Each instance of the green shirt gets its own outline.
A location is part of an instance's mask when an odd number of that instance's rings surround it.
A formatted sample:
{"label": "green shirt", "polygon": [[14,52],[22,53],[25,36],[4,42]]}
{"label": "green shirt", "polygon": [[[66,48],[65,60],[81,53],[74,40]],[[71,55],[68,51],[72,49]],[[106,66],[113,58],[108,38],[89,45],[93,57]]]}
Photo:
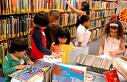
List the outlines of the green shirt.
{"label": "green shirt", "polygon": [[11,78],[12,77],[7,76],[9,75],[16,71],[16,70],[15,66],[20,65],[22,59],[23,62],[23,59],[25,63],[27,60],[25,56],[19,58],[19,60],[14,60],[9,52],[5,57],[2,64],[2,68],[5,76],[5,80],[6,82],[10,82]]}

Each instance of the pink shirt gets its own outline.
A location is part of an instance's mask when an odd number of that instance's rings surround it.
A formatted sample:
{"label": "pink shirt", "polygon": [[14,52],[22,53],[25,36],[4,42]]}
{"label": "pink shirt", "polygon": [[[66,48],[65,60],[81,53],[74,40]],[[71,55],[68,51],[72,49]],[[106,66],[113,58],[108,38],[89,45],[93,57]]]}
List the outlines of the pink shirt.
{"label": "pink shirt", "polygon": [[103,53],[106,54],[110,52],[112,52],[119,51],[120,45],[120,39],[113,38],[109,37],[105,37],[105,42],[104,49]]}

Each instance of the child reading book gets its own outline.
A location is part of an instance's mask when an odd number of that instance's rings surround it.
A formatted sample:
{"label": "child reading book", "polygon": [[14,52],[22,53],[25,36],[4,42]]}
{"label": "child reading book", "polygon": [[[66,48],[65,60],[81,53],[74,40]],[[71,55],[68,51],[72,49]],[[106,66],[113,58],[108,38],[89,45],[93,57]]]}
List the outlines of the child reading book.
{"label": "child reading book", "polygon": [[52,43],[51,48],[52,51],[58,54],[61,54],[62,48],[61,50],[61,45],[65,44],[69,45],[73,45],[70,43],[71,37],[70,39],[70,34],[68,29],[61,28],[59,27],[56,32],[56,38],[54,43]]}
{"label": "child reading book", "polygon": [[26,50],[28,47],[28,43],[27,39],[23,38],[17,38],[19,39],[15,39],[11,42],[11,46],[10,47],[9,52],[5,57],[2,64],[3,71],[5,76],[5,80],[6,82],[10,82],[11,78],[12,77],[7,76],[9,75],[16,71],[16,70],[20,70],[25,68],[27,64],[33,64],[33,63],[30,59],[29,60],[27,56],[25,56],[26,52]]}
{"label": "child reading book", "polygon": [[118,20],[111,20],[106,26],[104,32],[104,34],[102,38],[102,45],[101,46],[98,54],[100,55],[104,54],[108,54],[112,57],[115,57],[121,53],[123,53],[125,50],[125,42],[123,34],[124,34],[123,31],[123,27],[120,21]]}

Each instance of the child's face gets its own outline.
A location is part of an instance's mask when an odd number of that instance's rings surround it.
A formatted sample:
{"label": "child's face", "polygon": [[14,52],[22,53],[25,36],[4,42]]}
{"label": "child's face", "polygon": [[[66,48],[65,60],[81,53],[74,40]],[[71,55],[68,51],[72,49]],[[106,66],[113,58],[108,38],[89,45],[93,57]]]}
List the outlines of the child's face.
{"label": "child's face", "polygon": [[59,39],[60,44],[65,44],[67,40],[67,38],[65,36],[64,38],[58,37],[58,41]]}
{"label": "child's face", "polygon": [[16,52],[16,56],[19,57],[21,57],[25,55],[26,51],[25,49],[24,51],[18,52]]}
{"label": "child's face", "polygon": [[89,29],[90,25],[90,20],[89,20],[83,24],[85,24],[85,27],[86,25]]}
{"label": "child's face", "polygon": [[110,28],[110,37],[115,38],[117,35],[117,29],[114,29]]}

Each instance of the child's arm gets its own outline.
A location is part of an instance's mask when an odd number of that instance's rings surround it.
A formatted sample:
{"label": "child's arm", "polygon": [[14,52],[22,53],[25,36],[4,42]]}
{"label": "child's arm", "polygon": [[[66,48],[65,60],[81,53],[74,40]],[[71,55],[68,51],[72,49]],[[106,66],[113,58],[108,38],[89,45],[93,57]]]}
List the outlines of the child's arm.
{"label": "child's arm", "polygon": [[23,55],[23,60],[25,60],[25,62],[29,65],[33,65],[35,63],[32,61],[31,60],[27,55],[27,53],[24,57]]}
{"label": "child's arm", "polygon": [[2,68],[5,75],[8,75],[16,71],[16,70],[15,66],[11,67],[10,66],[9,60],[8,62],[6,59],[4,59],[2,64]]}
{"label": "child's arm", "polygon": [[16,71],[17,70],[22,69],[26,67],[26,65],[22,65],[12,66],[11,68],[9,60],[5,59],[4,60],[2,64],[3,71],[5,75],[9,75]]}
{"label": "child's arm", "polygon": [[54,52],[54,43],[52,43],[51,46],[50,50]]}
{"label": "child's arm", "polygon": [[66,2],[71,10],[77,14],[78,14],[79,17],[83,16],[81,15],[85,15],[87,14],[83,11],[75,8],[66,0]]}
{"label": "child's arm", "polygon": [[124,53],[125,51],[125,40],[123,39],[121,39],[119,46],[120,46],[120,50],[118,51],[116,51],[111,53],[110,52],[111,56],[116,56]]}
{"label": "child's arm", "polygon": [[100,46],[99,50],[98,55],[102,55],[103,53],[105,42],[105,36],[102,36],[101,46]]}
{"label": "child's arm", "polygon": [[39,51],[45,53],[47,55],[51,55],[52,53],[50,50],[45,48],[43,42],[42,44],[41,33],[40,34],[39,29],[35,28],[35,29],[32,36],[36,46]]}

